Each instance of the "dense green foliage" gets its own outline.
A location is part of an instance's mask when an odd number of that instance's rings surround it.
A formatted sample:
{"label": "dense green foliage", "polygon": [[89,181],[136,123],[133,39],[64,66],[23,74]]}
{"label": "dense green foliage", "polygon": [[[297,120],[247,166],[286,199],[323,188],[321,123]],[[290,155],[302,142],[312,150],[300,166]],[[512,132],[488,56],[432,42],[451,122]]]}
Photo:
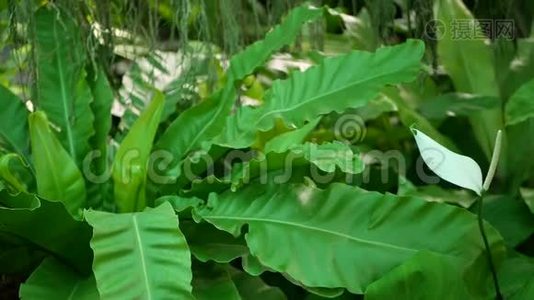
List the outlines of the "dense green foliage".
{"label": "dense green foliage", "polygon": [[[0,1],[0,35],[5,46],[5,66],[0,72],[0,294],[12,280],[21,299],[494,299],[501,293],[505,299],[534,299],[534,115],[534,6],[520,1],[508,7],[526,7],[523,13],[511,9],[505,16],[478,5],[469,7],[460,0],[410,1],[324,1],[319,5],[304,4],[292,7],[261,1],[78,1],[70,7],[63,1],[28,1]],[[476,19],[514,19],[513,36],[496,36],[496,31],[483,32]],[[455,21],[470,21],[473,37],[458,39]],[[440,29],[425,26],[432,18],[442,22]]]}

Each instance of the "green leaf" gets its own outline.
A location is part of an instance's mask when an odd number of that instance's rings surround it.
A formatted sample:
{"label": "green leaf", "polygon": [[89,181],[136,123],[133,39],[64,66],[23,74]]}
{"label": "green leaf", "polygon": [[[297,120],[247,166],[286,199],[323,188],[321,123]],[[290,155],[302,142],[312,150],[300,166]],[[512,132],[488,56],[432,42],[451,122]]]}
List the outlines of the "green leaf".
{"label": "green leaf", "polygon": [[20,237],[59,258],[81,272],[87,272],[90,268],[90,262],[92,255],[90,248],[87,245],[90,239],[91,233],[90,228],[86,223],[75,220],[67,211],[63,205],[59,203],[37,198],[36,196],[23,193],[13,196],[6,191],[0,191],[0,227],[3,232]]}
{"label": "green leaf", "polygon": [[[355,187],[334,183],[326,191],[300,185],[250,185],[237,193],[227,192],[220,195],[212,194],[206,207],[194,210],[196,219],[204,219],[219,228],[239,236],[244,225],[248,225],[248,231],[245,236],[250,252],[264,265],[278,272],[282,272],[309,287],[336,288],[343,287],[354,293],[362,293],[368,285],[421,250],[427,250],[448,256],[470,259],[485,258],[475,216],[465,210],[447,205],[427,202],[418,198],[404,197],[365,191]],[[498,253],[504,251],[503,243],[497,232],[488,225],[486,229],[492,250]]]}
{"label": "green leaf", "polygon": [[484,197],[484,219],[490,223],[502,235],[507,246],[512,248],[527,240],[532,233],[534,233],[534,219],[527,205],[522,200],[505,195],[500,196],[494,195]]}
{"label": "green leaf", "polygon": [[271,30],[263,40],[258,41],[232,57],[228,71],[227,82],[222,90],[190,109],[181,114],[167,129],[157,143],[157,148],[168,151],[175,156],[175,162],[167,172],[175,177],[179,175],[181,161],[191,150],[200,147],[202,143],[210,140],[219,134],[227,116],[230,112],[237,96],[235,86],[235,82],[243,79],[266,61],[272,53],[293,41],[300,31],[303,24],[322,15],[322,10],[302,6],[292,10],[283,22]]}
{"label": "green leaf", "polygon": [[213,264],[200,264],[194,269],[193,286],[193,294],[197,300],[210,300],[214,299],[229,300],[240,300],[242,299],[239,294],[237,289],[228,272],[224,267]]}
{"label": "green leaf", "polygon": [[530,80],[519,88],[515,93],[511,96],[506,105],[505,118],[506,116],[506,125],[512,125],[520,123],[530,118],[534,117],[534,107],[533,103],[532,98],[534,94],[534,80]]}
{"label": "green leaf", "polygon": [[483,110],[496,108],[500,103],[500,99],[496,97],[486,96],[482,96],[464,93],[447,93],[428,100],[422,103],[419,107],[419,109],[424,116],[431,119],[442,119],[448,117],[469,116],[473,113],[483,111]]}
{"label": "green leaf", "polygon": [[338,168],[343,172],[353,174],[357,174],[363,171],[365,166],[358,154],[353,153],[352,149],[347,144],[336,141],[319,145],[307,142],[301,145],[297,145],[289,150],[296,155],[303,155],[306,160],[314,164],[321,170],[327,172],[334,172]]}
{"label": "green leaf", "polygon": [[44,260],[41,264],[20,287],[19,296],[23,299],[73,299],[90,300],[99,299],[99,296],[94,277],[92,275],[87,278],[81,276],[77,273],[53,259],[49,258]]}
{"label": "green leaf", "polygon": [[108,135],[111,128],[111,122],[112,120],[111,111],[114,98],[112,89],[107,79],[105,72],[100,68],[98,68],[93,76],[88,78],[88,81],[94,100],[91,104],[91,109],[94,115],[94,121],[93,125],[95,132],[94,136],[91,139],[92,150],[96,150],[99,151],[98,156],[95,160],[96,162],[94,165],[96,174],[100,175],[107,171],[108,167],[107,163],[108,161]]}
{"label": "green leaf", "polygon": [[250,146],[253,142],[257,131],[267,131],[273,127],[277,119],[282,119],[288,124],[293,124],[298,127],[303,126],[306,121],[311,121],[319,116],[333,111],[341,112],[348,108],[362,107],[375,98],[384,86],[406,82],[413,80],[419,72],[420,66],[420,60],[424,52],[424,44],[417,40],[409,40],[405,43],[397,46],[380,48],[374,53],[359,51],[336,57],[325,59],[320,65],[310,68],[303,73],[296,72],[287,80],[278,80],[274,82],[265,99],[264,105],[256,109],[244,106],[236,114],[228,118],[225,132],[217,138],[216,143],[220,145],[232,148],[242,148]]}
{"label": "green leaf", "polygon": [[115,200],[120,212],[130,212],[139,211],[146,207],[146,190],[147,168],[148,163],[153,141],[157,130],[164,105],[164,96],[157,91],[151,102],[147,108],[136,121],[122,142],[118,150],[114,160],[112,174],[114,182],[114,190]]}
{"label": "green leaf", "polygon": [[480,167],[474,160],[469,157],[455,153],[442,146],[420,131],[416,129],[412,129],[419,150],[423,159],[429,168],[441,178],[458,186],[471,190],[480,195],[482,191],[482,173]]}
{"label": "green leaf", "polygon": [[94,253],[93,269],[100,294],[103,299],[159,299],[170,298],[191,299],[191,262],[190,253],[184,237],[178,227],[178,220],[170,204],[165,203],[156,208],[136,213],[117,214],[94,211],[85,211],[85,217],[87,221],[93,228],[93,237],[90,243]]}
{"label": "green leaf", "polygon": [[386,299],[404,299],[408,300],[415,299],[475,299],[468,291],[466,287],[466,283],[462,275],[467,262],[450,256],[439,255],[429,252],[424,251],[419,253],[403,264],[397,267],[375,282],[368,286],[365,295],[365,300]]}
{"label": "green leaf", "polygon": [[258,299],[267,300],[284,300],[287,298],[282,291],[278,287],[274,287],[270,286],[263,282],[261,278],[256,276],[252,276],[246,273],[230,267],[229,272],[233,281],[239,292],[239,294],[243,300],[254,300]]}
{"label": "green leaf", "polygon": [[58,201],[62,203],[73,216],[80,216],[81,210],[85,207],[86,195],[85,183],[81,173],[73,160],[61,145],[59,141],[49,127],[47,116],[42,112],[36,112],[29,115],[29,124],[33,162],[35,170],[35,175],[37,183],[37,191],[40,196],[52,201]]}
{"label": "green leaf", "polygon": [[510,250],[509,256],[503,263],[499,271],[499,275],[503,296],[507,299],[529,299],[532,297],[519,297],[522,290],[526,292],[532,285],[532,281],[534,281],[534,259],[514,252]]}
{"label": "green leaf", "polygon": [[19,162],[21,164],[17,165],[25,169],[27,167],[24,161],[20,155],[14,153],[10,153],[0,157],[0,179],[2,179],[7,183],[17,192],[28,192],[28,186],[22,177],[17,171],[12,169],[11,161]]}
{"label": "green leaf", "polygon": [[290,149],[294,146],[303,143],[308,135],[312,132],[319,122],[321,118],[318,118],[314,120],[301,127],[291,131],[278,135],[271,139],[265,144],[264,151],[265,153],[272,152],[282,153]]}
{"label": "green leaf", "polygon": [[14,151],[27,159],[29,152],[29,144],[28,127],[27,123],[22,120],[27,120],[28,112],[23,102],[14,94],[2,85],[0,85],[0,107],[2,108],[0,112],[0,147],[8,150],[9,151]]}
{"label": "green leaf", "polygon": [[236,238],[227,232],[219,230],[212,225],[205,222],[199,223],[195,223],[190,220],[183,220],[180,227],[187,241],[192,254],[201,262],[214,261],[220,263],[227,263],[233,260],[248,254],[248,249],[244,240],[242,237]]}
{"label": "green leaf", "polygon": [[[442,30],[443,35],[439,37],[437,49],[437,57],[451,78],[453,82],[457,92],[470,93],[487,96],[500,97],[495,73],[492,49],[487,42],[474,36],[481,36],[482,32],[479,23],[475,19],[461,0],[438,0],[435,5],[435,19],[440,21],[443,26]],[[476,137],[489,160],[494,144],[494,138],[498,130],[502,128],[502,113],[500,107],[495,109],[473,114],[470,119]],[[463,31],[457,27],[460,22],[468,22],[471,29],[468,33],[473,37],[463,38],[454,35],[460,35]]]}
{"label": "green leaf", "polygon": [[64,12],[56,6],[50,5],[39,8],[35,15],[35,47],[37,79],[36,84],[36,106],[41,110],[45,111],[51,122],[56,126],[60,128],[59,137],[60,142],[77,164],[81,165],[81,161],[89,150],[89,140],[93,133],[93,115],[89,105],[92,100],[91,92],[85,80],[85,57],[83,45],[78,29],[79,27],[68,14]]}

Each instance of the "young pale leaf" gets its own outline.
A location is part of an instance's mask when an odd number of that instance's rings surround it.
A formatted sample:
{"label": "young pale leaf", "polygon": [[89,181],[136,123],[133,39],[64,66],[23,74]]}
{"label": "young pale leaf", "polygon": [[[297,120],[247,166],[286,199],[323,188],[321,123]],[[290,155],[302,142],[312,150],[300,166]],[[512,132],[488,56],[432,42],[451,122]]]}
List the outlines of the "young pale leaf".
{"label": "young pale leaf", "polygon": [[101,299],[192,299],[191,292],[191,256],[185,239],[178,226],[178,220],[171,205],[166,202],[156,208],[136,213],[115,214],[111,213],[94,211],[86,211],[84,215],[87,221],[93,228],[93,237],[90,244],[94,252],[93,269]]}
{"label": "young pale leaf", "polygon": [[27,120],[28,112],[23,102],[14,94],[2,85],[0,85],[0,107],[2,108],[0,111],[0,148],[3,148],[9,151],[14,151],[20,155],[23,155],[26,159],[29,152],[29,144],[28,127],[27,123],[21,120]]}
{"label": "young pale leaf", "polygon": [[161,115],[164,105],[164,96],[157,91],[151,102],[147,108],[136,121],[122,142],[117,152],[113,165],[114,192],[116,204],[121,212],[130,212],[139,211],[146,207],[146,197],[145,192],[146,188],[147,166],[152,145],[160,120]]}
{"label": "young pale leaf", "polygon": [[52,123],[60,128],[59,135],[60,142],[77,164],[81,166],[81,162],[89,149],[89,140],[93,133],[93,115],[89,105],[92,100],[91,90],[85,80],[85,73],[84,69],[85,59],[83,44],[78,30],[79,27],[71,16],[67,14],[58,6],[50,5],[39,8],[35,15],[35,51],[37,76],[36,78],[37,98],[34,104],[46,113]]}
{"label": "young pale leaf", "polygon": [[[484,259],[485,255],[476,217],[463,209],[444,204],[430,203],[421,199],[365,191],[359,188],[334,183],[326,191],[311,187],[286,184],[278,184],[250,185],[236,193],[228,192],[219,195],[212,193],[206,207],[194,209],[195,220],[202,219],[237,236],[241,236],[243,226],[249,225],[245,238],[252,255],[256,256],[261,263],[273,270],[285,273],[307,287],[334,288],[346,288],[353,293],[362,293],[369,284],[416,254],[419,250],[428,250],[449,256],[458,257],[468,260]],[[486,224],[486,231],[492,251],[504,251],[504,244],[496,230]]]}
{"label": "young pale leaf", "polygon": [[474,160],[469,157],[454,153],[438,143],[422,132],[416,129],[412,129],[414,136],[422,158],[429,168],[441,178],[458,186],[472,190],[480,196],[483,188],[482,173],[480,167]]}
{"label": "young pale leaf", "polygon": [[99,295],[93,275],[87,278],[82,277],[76,272],[63,265],[52,258],[47,258],[41,264],[31,275],[24,284],[21,285],[19,295],[22,300],[41,299],[72,299],[89,300],[100,299]]}
{"label": "young pale leaf", "polygon": [[73,160],[50,129],[47,117],[44,113],[39,111],[29,115],[29,124],[33,162],[35,169],[35,175],[37,183],[37,191],[40,196],[52,201],[57,201],[63,203],[69,212],[74,216],[79,216],[81,211],[85,207],[86,199],[86,192],[84,178]]}

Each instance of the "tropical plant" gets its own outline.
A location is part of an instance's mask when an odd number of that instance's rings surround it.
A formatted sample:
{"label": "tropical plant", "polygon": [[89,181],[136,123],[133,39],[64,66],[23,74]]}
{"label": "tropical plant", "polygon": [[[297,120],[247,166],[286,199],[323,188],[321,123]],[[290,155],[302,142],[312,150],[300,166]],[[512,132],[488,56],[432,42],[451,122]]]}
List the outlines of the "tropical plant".
{"label": "tropical plant", "polygon": [[[27,26],[19,32],[28,44],[13,50],[13,56],[28,51],[31,85],[22,89],[15,84],[0,85],[0,230],[0,275],[22,278],[18,296],[23,299],[313,299],[321,298],[356,299],[528,299],[534,295],[532,249],[534,199],[531,162],[534,82],[531,39],[516,37],[517,47],[506,39],[456,39],[452,24],[457,20],[472,20],[473,32],[483,36],[475,17],[460,0],[412,1],[380,1],[357,10],[306,5],[296,6],[262,38],[238,51],[240,43],[230,43],[239,22],[220,16],[230,34],[191,42],[188,26],[171,14],[175,1],[147,1],[149,27],[156,19],[179,23],[182,48],[174,54],[146,47],[142,27],[127,31],[117,25],[127,23],[127,17],[105,21],[89,0],[71,9],[61,2],[29,5],[29,12],[12,3],[13,17],[29,14]],[[202,19],[215,9],[202,1],[183,1],[189,21],[210,25],[190,30],[217,32],[217,26]],[[442,35],[412,27],[412,14],[429,21],[427,9],[444,24]],[[126,63],[132,64],[120,81],[113,77],[108,64]],[[107,40],[126,36],[128,41],[113,45]],[[81,40],[97,42],[96,47],[85,47]],[[261,8],[261,2],[250,1],[252,10]],[[481,169],[490,169],[484,184]],[[297,54],[288,60],[281,52]],[[405,15],[394,16],[395,6]],[[458,190],[446,182],[471,190]],[[81,7],[81,16],[72,12]]]}

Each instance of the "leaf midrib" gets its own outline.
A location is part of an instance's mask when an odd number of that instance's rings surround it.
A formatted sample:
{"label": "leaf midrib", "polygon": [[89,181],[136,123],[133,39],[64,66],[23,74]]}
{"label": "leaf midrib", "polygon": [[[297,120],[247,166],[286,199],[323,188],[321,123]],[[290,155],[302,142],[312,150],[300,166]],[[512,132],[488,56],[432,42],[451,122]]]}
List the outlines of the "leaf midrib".
{"label": "leaf midrib", "polygon": [[57,21],[53,21],[53,27],[54,41],[56,48],[55,54],[56,58],[57,69],[59,77],[59,82],[61,94],[61,101],[63,109],[63,114],[64,118],[69,149],[69,154],[70,152],[71,157],[76,158],[75,152],[74,145],[73,135],[68,116],[67,97],[67,93],[65,83],[65,74],[63,74],[63,66],[61,58],[59,54],[59,50],[61,46],[58,44],[57,27]]}
{"label": "leaf midrib", "polygon": [[207,220],[214,219],[225,220],[229,220],[240,221],[248,223],[252,222],[265,223],[270,223],[274,224],[301,228],[306,230],[324,233],[347,239],[360,243],[383,247],[405,252],[411,252],[415,253],[419,251],[419,249],[415,249],[403,247],[376,241],[371,240],[367,240],[359,238],[343,233],[321,228],[320,227],[310,226],[298,223],[274,219],[259,218],[253,217],[239,217],[210,215],[202,217]]}
{"label": "leaf midrib", "polygon": [[142,244],[142,241],[137,220],[137,217],[134,213],[132,216],[132,220],[135,233],[136,237],[136,243],[139,253],[141,261],[141,265],[144,282],[147,293],[148,300],[152,300],[152,294],[148,277],[148,273],[147,269],[145,256]]}
{"label": "leaf midrib", "polygon": [[[307,104],[312,103],[318,99],[326,97],[331,94],[337,93],[343,90],[352,88],[355,86],[360,85],[375,79],[382,77],[388,76],[400,72],[397,68],[394,72],[381,73],[375,76],[369,78],[365,78],[356,82],[350,83],[332,91],[322,93],[316,96],[312,97],[307,101],[298,102],[296,105],[285,108],[278,109],[272,110],[260,117],[256,123],[256,124],[260,124],[263,119],[270,115],[278,113],[283,113],[289,111],[294,110],[302,106]],[[408,72],[407,68],[405,69],[400,70]],[[304,73],[299,73],[302,74]]]}

